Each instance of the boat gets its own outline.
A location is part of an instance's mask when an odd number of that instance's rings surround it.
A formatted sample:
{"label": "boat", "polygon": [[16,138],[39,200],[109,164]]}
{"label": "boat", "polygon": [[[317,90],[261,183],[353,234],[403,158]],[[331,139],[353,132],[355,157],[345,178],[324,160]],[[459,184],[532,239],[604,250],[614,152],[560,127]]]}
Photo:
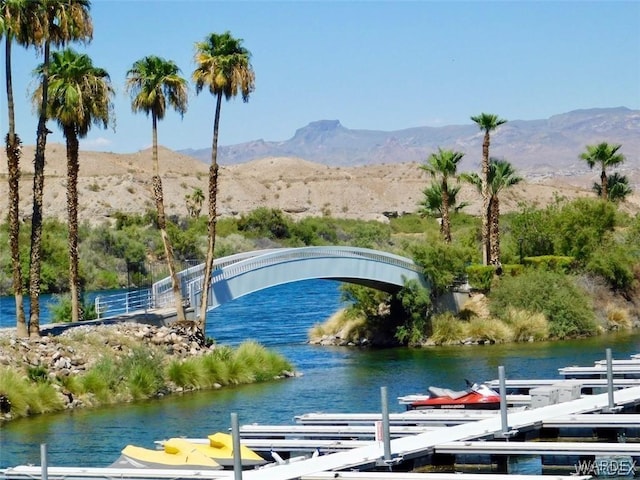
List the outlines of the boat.
{"label": "boat", "polygon": [[445,388],[429,386],[427,394],[414,394],[403,396],[398,398],[400,404],[406,405],[407,410],[436,409],[471,409],[496,410],[500,408],[500,395],[494,390],[484,384],[471,383],[467,381],[468,386],[465,390],[455,391]]}
{"label": "boat", "polygon": [[[208,444],[192,443],[198,450],[214,460],[222,466],[228,468],[233,468],[234,464],[233,445],[233,438],[231,434],[220,432],[207,436]],[[241,460],[242,468],[248,468],[262,466],[268,462],[248,447],[240,445]],[[169,441],[176,440],[171,438]]]}
{"label": "boat", "polygon": [[[187,445],[191,448],[195,448],[201,453],[214,461],[224,468],[234,468],[233,441],[233,437],[229,433],[218,432],[203,439],[173,438],[156,442],[161,449],[170,446],[178,444],[183,445]],[[243,445],[240,446],[242,468],[253,468],[265,465],[268,461],[251,449]]]}
{"label": "boat", "polygon": [[165,442],[162,449],[149,449],[133,445],[127,445],[121,452],[120,457],[109,468],[173,469],[208,470],[220,470],[224,468],[213,459],[198,449],[196,445],[181,439],[172,439],[169,441]]}

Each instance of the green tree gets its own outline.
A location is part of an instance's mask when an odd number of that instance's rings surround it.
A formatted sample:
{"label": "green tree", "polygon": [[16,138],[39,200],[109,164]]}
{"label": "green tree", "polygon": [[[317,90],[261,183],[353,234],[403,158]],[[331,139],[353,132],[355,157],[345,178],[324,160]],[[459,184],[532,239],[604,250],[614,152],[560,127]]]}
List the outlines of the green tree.
{"label": "green tree", "polygon": [[157,121],[163,119],[168,105],[182,115],[186,112],[188,100],[187,81],[179,75],[180,70],[174,62],[152,55],[136,61],[127,73],[126,86],[132,98],[132,111],[137,112],[142,111],[152,118],[153,159],[154,173],[152,181],[155,202],[158,216],[157,223],[161,236],[167,264],[172,281],[172,285],[175,301],[178,321],[185,321],[185,315],[180,284],[175,267],[173,250],[167,231],[162,182],[159,170],[157,130]]}
{"label": "green tree", "polygon": [[43,49],[43,61],[41,71],[41,103],[39,107],[39,114],[34,162],[32,223],[30,247],[29,284],[30,306],[29,335],[36,337],[40,335],[39,321],[40,309],[40,293],[41,271],[44,175],[46,138],[49,131],[46,126],[47,116],[50,52],[51,45],[63,46],[72,41],[90,42],[93,34],[93,27],[90,15],[90,2],[86,0],[42,0],[29,2],[29,8],[34,22],[31,26],[33,34],[29,36],[35,45]]}
{"label": "green tree", "polygon": [[457,167],[464,155],[464,153],[439,148],[437,153],[432,153],[428,158],[426,163],[419,167],[425,171],[435,180],[439,182],[441,197],[441,208],[442,218],[441,229],[445,242],[451,243],[451,225],[449,211],[451,202],[450,193],[449,180],[456,177]]}
{"label": "green tree", "polygon": [[483,144],[482,148],[481,191],[483,204],[482,205],[482,254],[483,264],[487,265],[490,258],[489,243],[490,230],[489,225],[489,203],[490,199],[489,186],[489,167],[490,133],[508,121],[500,118],[494,114],[481,113],[480,115],[472,116],[471,120],[475,122],[484,133]]}
{"label": "green tree", "polygon": [[249,51],[242,46],[243,39],[235,39],[228,31],[222,34],[211,33],[201,42],[196,42],[196,52],[195,56],[196,68],[192,75],[198,93],[207,87],[209,91],[216,99],[209,175],[208,196],[209,207],[208,216],[208,241],[201,302],[200,309],[200,323],[203,330],[205,329],[208,298],[208,292],[211,282],[211,275],[213,267],[217,216],[217,198],[219,169],[217,159],[217,149],[222,97],[228,100],[240,94],[244,102],[248,101],[250,93],[255,89],[255,75],[250,61],[251,55]]}
{"label": "green tree", "polygon": [[600,193],[600,197],[605,200],[609,198],[608,193],[608,183],[606,169],[617,165],[624,162],[625,158],[619,151],[621,144],[609,144],[606,142],[602,142],[596,145],[587,145],[585,152],[581,153],[579,157],[588,163],[589,167],[592,168],[596,165],[599,165],[601,169],[600,180],[601,184]]}
{"label": "green tree", "polygon": [[[523,177],[517,176],[514,168],[508,161],[491,158],[489,165],[488,183],[489,187],[489,262],[495,265],[500,264],[500,228],[499,224],[500,214],[500,209],[499,196],[500,192],[521,182]],[[461,178],[475,186],[480,192],[482,185],[482,181],[476,173],[461,175]]]}
{"label": "green tree", "polygon": [[[71,321],[75,322],[82,319],[78,250],[78,191],[77,187],[79,167],[79,138],[85,138],[93,124],[107,127],[113,110],[112,99],[115,93],[106,70],[94,67],[89,56],[77,53],[70,48],[59,52],[53,52],[49,67],[48,102],[47,118],[56,120],[61,129],[66,140],[67,170],[67,194],[69,273],[71,308]],[[39,104],[42,97],[42,91],[39,87],[33,94],[34,103]],[[44,66],[40,65],[36,71],[38,75],[42,75]]]}
{"label": "green tree", "polygon": [[[629,185],[627,177],[616,172],[607,176],[607,200],[614,202],[624,202],[627,196],[631,194],[633,190]],[[601,183],[594,182],[592,189],[596,194],[597,196],[602,198],[602,187]]]}
{"label": "green tree", "polygon": [[23,46],[28,46],[34,42],[32,26],[36,26],[38,18],[34,16],[28,0],[5,0],[0,3],[0,38],[5,37],[5,80],[9,130],[5,139],[5,146],[7,157],[8,187],[8,196],[9,244],[11,255],[13,290],[16,312],[16,332],[18,337],[28,337],[28,331],[23,300],[23,274],[20,257],[19,181],[20,175],[21,140],[16,131],[12,73],[12,45],[14,41]]}
{"label": "green tree", "polygon": [[203,202],[205,198],[201,188],[195,188],[190,196],[188,193],[185,197],[185,199],[187,206],[188,215],[192,218],[198,218],[200,214]]}
{"label": "green tree", "polygon": [[[423,199],[420,203],[418,212],[420,216],[436,215],[443,219],[443,196],[441,184],[433,183],[428,187],[423,190]],[[448,186],[448,202],[449,210],[453,209],[455,213],[458,212],[463,208],[469,205],[467,202],[461,202],[459,205],[457,201],[457,196],[460,190],[460,186]],[[440,225],[440,234],[444,236],[443,222],[441,220]]]}

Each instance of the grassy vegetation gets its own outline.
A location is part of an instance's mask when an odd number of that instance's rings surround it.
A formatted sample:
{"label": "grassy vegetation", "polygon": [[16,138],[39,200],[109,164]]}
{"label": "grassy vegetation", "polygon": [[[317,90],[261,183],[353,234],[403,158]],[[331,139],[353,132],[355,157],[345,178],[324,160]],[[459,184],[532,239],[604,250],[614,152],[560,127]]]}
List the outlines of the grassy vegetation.
{"label": "grassy vegetation", "polygon": [[[118,343],[113,342],[116,338],[82,332],[65,339],[60,345],[76,345],[86,339],[96,358],[95,362],[83,373],[66,376],[50,375],[45,367],[30,367],[28,375],[8,367],[0,368],[0,395],[10,402],[12,418],[57,411],[65,408],[64,394],[84,406],[108,405],[154,398],[174,392],[216,388],[273,380],[294,369],[284,357],[252,341],[248,341],[235,348],[221,346],[203,355],[179,360],[158,346],[140,344],[133,339],[118,337]],[[122,345],[121,349],[115,351],[108,345]]]}

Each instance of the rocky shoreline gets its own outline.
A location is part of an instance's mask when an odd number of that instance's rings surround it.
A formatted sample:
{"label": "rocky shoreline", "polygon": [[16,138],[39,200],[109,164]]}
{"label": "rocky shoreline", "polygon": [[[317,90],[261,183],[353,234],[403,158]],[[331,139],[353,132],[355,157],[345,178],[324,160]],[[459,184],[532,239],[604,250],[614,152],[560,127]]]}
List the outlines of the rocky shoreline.
{"label": "rocky shoreline", "polygon": [[[81,325],[66,329],[55,335],[44,330],[40,338],[16,338],[15,329],[0,330],[0,369],[6,368],[28,378],[37,370],[44,373],[64,402],[64,409],[80,408],[86,406],[83,400],[73,395],[63,387],[65,377],[82,375],[104,356],[119,358],[133,355],[133,350],[141,346],[147,346],[159,349],[172,359],[183,359],[205,355],[219,347],[207,339],[194,322],[175,323],[168,326],[160,326],[131,322],[122,323]],[[5,407],[0,409],[0,422],[14,418],[4,396]],[[162,394],[179,393],[186,390],[182,387],[171,385],[168,391]],[[283,377],[295,376],[295,372],[283,372]],[[0,405],[4,392],[0,391]]]}

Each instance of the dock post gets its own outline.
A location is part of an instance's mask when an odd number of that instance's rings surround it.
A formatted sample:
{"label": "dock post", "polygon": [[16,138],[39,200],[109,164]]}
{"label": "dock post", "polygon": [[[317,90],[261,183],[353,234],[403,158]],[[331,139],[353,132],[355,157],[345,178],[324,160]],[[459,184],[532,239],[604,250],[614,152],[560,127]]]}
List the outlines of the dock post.
{"label": "dock post", "polygon": [[500,396],[501,427],[501,432],[503,437],[507,436],[509,431],[507,413],[506,388],[505,373],[504,366],[498,366],[499,374]]}
{"label": "dock post", "polygon": [[607,375],[608,393],[608,403],[609,411],[615,411],[614,397],[613,376],[612,353],[611,348],[607,348],[606,351]]}
{"label": "dock post", "polygon": [[232,440],[233,446],[234,474],[234,480],[242,480],[242,469],[241,448],[239,428],[238,417],[237,413],[231,413]]}
{"label": "dock post", "polygon": [[47,450],[47,446],[46,444],[42,444],[40,445],[41,455],[41,480],[48,480],[48,471]]}
{"label": "dock post", "polygon": [[383,386],[381,389],[381,403],[382,409],[383,431],[384,458],[385,462],[391,462],[390,432],[389,417],[388,401],[387,392],[387,387]]}

